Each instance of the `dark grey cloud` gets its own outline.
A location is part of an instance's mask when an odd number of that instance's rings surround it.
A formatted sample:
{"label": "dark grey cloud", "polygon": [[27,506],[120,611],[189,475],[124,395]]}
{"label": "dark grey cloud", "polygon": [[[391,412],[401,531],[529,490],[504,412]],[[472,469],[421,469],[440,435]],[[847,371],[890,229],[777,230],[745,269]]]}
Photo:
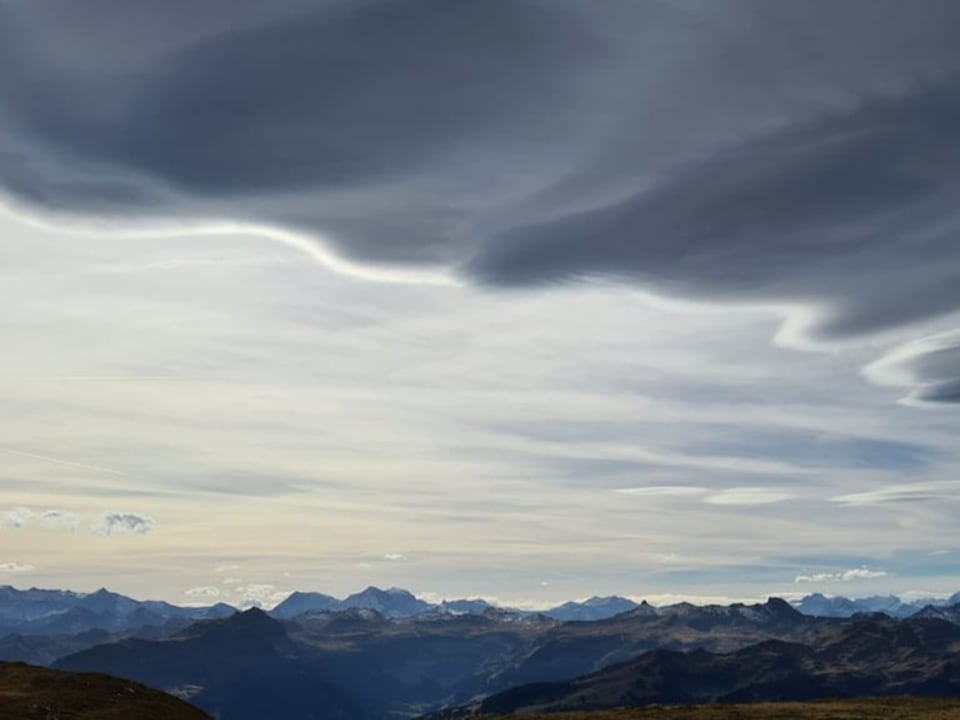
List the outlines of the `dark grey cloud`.
{"label": "dark grey cloud", "polygon": [[943,88],[924,88],[899,98],[871,101],[851,113],[784,130],[725,149],[679,169],[656,186],[612,205],[507,232],[495,246],[485,248],[469,268],[493,282],[528,283],[587,274],[633,278],[663,293],[739,300],[828,301],[832,307],[813,329],[822,337],[848,336],[955,310],[960,306],[960,247],[957,243],[960,221],[955,199],[960,188],[960,79]]}
{"label": "dark grey cloud", "polygon": [[[302,231],[358,262],[441,266],[491,286],[532,285],[600,276],[631,281],[663,295],[702,300],[811,306],[818,310],[792,331],[820,340],[854,337],[960,310],[960,55],[960,6],[952,0],[817,0],[790,4],[750,0],[629,0],[448,0],[285,2],[132,3],[0,0],[0,186],[21,201],[59,210],[149,218],[237,219]],[[933,393],[940,399],[956,395],[950,380]]]}

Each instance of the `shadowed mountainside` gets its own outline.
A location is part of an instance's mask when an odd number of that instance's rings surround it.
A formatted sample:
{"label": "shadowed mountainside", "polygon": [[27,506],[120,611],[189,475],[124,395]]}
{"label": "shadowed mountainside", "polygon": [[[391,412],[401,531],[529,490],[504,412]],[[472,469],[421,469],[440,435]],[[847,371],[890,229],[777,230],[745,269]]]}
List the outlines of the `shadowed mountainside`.
{"label": "shadowed mountainside", "polygon": [[96,647],[66,658],[55,664],[59,669],[97,671],[132,679],[188,699],[196,705],[221,718],[299,718],[322,717],[328,720],[345,720],[364,717],[364,713],[344,694],[325,680],[309,650],[291,640],[282,625],[259,610],[250,610],[227,619],[201,622],[170,638],[156,641],[133,639]]}
{"label": "shadowed mountainside", "polygon": [[635,659],[571,681],[525,685],[492,696],[475,705],[448,712],[444,716],[579,711],[660,704],[766,702],[866,696],[906,695],[956,697],[960,692],[960,626],[941,620],[920,618],[898,621],[880,614],[856,617],[853,621],[822,630],[813,646],[771,639],[724,655],[700,650],[686,653],[663,650],[648,652]]}
{"label": "shadowed mountainside", "polygon": [[[293,719],[321,711],[328,718],[403,718],[462,706],[473,707],[484,697],[507,698],[497,712],[528,706],[530,688],[550,688],[550,697],[531,703],[536,707],[581,690],[582,676],[607,678],[616,667],[622,673],[584,691],[601,695],[597,705],[657,702],[696,702],[823,697],[830,694],[871,695],[895,692],[933,694],[949,677],[955,644],[960,644],[960,627],[940,619],[894,619],[878,614],[844,619],[803,616],[788,603],[775,598],[759,605],[701,606],[682,604],[656,609],[644,605],[603,621],[563,623],[545,616],[490,609],[481,615],[436,613],[391,620],[369,609],[307,614],[283,623],[256,609],[226,619],[200,622],[167,639],[127,639],[67,656],[55,664],[64,669],[98,671],[131,678],[184,697],[227,720],[257,720],[274,712]],[[641,677],[639,688],[629,685],[633,676]],[[755,696],[746,696],[747,688],[760,688]]]}
{"label": "shadowed mountainside", "polygon": [[99,674],[73,674],[16,663],[0,663],[0,720],[131,720],[210,720],[210,716],[181,700],[136,683]]}
{"label": "shadowed mountainside", "polygon": [[[653,648],[733,650],[770,638],[804,641],[844,621],[804,617],[783,600],[772,599],[765,604],[699,607],[682,604],[658,613],[647,605],[603,621],[562,623],[547,617],[490,609],[482,615],[435,614],[393,621],[367,609],[303,615],[284,624],[255,609],[224,620],[197,623],[178,635],[163,640],[127,640],[86,650],[59,660],[56,666],[74,670],[94,670],[130,677],[160,689],[184,693],[199,706],[229,718],[256,718],[246,699],[270,677],[273,685],[287,687],[282,697],[292,718],[294,705],[328,696],[327,718],[335,711],[342,717],[408,717],[456,705],[527,682],[567,680],[631,658]],[[228,701],[236,704],[230,716],[224,710]]]}

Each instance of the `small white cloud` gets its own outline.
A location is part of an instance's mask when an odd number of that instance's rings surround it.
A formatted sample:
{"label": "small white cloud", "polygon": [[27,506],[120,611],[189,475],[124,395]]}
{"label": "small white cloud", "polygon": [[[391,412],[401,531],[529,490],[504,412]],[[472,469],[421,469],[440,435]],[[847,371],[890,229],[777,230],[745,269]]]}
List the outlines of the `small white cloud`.
{"label": "small white cloud", "polygon": [[751,506],[778,503],[796,498],[794,494],[780,489],[761,487],[741,487],[727,489],[711,495],[705,498],[704,502],[715,505]]}
{"label": "small white cloud", "polygon": [[35,513],[27,507],[16,507],[0,512],[0,528],[20,528],[27,524],[35,517]]}
{"label": "small white cloud", "polygon": [[799,575],[794,578],[794,582],[798,584],[805,583],[819,583],[826,582],[838,579],[836,574],[832,573],[815,573],[817,574]]}
{"label": "small white cloud", "polygon": [[278,591],[274,585],[263,583],[253,583],[234,587],[233,604],[243,609],[254,607],[272,608],[288,596],[290,592]]}
{"label": "small white cloud", "polygon": [[236,577],[227,577],[222,580],[222,585],[236,585],[241,583],[243,579]]}
{"label": "small white cloud", "polygon": [[846,570],[840,576],[841,581],[847,581],[859,579],[871,579],[885,577],[887,576],[886,571],[873,571],[866,568]]}
{"label": "small white cloud", "polygon": [[408,560],[406,555],[399,553],[388,553],[383,556],[383,559],[386,561],[395,562]]}
{"label": "small white cloud", "polygon": [[29,525],[40,526],[48,528],[74,530],[79,526],[81,516],[71,511],[60,509],[37,510],[26,507],[15,507],[0,512],[0,528],[21,528]]}
{"label": "small white cloud", "polygon": [[130,512],[108,512],[102,514],[92,529],[94,533],[105,535],[141,535],[149,533],[154,529],[155,523],[153,519],[142,514]]}
{"label": "small white cloud", "polygon": [[215,567],[213,571],[215,573],[225,573],[240,569],[241,566],[238,564],[226,564]]}
{"label": "small white cloud", "polygon": [[37,514],[37,521],[43,525],[48,527],[68,529],[75,532],[81,521],[81,516],[75,512],[59,509],[50,509]]}
{"label": "small white cloud", "polygon": [[887,576],[887,572],[882,570],[871,570],[865,567],[861,567],[833,573],[819,573],[795,576],[794,583],[799,583],[848,582],[854,580],[858,580],[882,578]]}
{"label": "small white cloud", "polygon": [[214,586],[202,586],[191,588],[185,591],[185,595],[192,598],[216,598],[220,597],[221,593],[220,589]]}
{"label": "small white cloud", "polygon": [[26,573],[35,570],[34,565],[22,564],[15,562],[5,562],[0,564],[0,573],[7,574]]}

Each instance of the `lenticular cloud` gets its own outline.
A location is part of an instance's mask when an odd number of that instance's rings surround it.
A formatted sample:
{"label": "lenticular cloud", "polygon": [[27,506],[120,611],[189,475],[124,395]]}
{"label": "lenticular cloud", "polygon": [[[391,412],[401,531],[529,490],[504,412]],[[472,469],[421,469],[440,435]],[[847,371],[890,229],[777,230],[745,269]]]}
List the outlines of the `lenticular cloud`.
{"label": "lenticular cloud", "polygon": [[[294,232],[359,265],[437,268],[489,286],[524,286],[599,277],[619,279],[671,298],[808,308],[787,329],[804,341],[845,340],[960,311],[960,57],[960,6],[949,0],[772,3],[755,0],[623,3],[611,0],[364,1],[167,3],[147,8],[115,0],[75,4],[53,0],[26,3],[0,2],[0,187],[9,198],[37,209],[96,217],[187,222],[236,221]],[[939,384],[923,382],[917,398],[953,403],[958,386],[948,377]]]}

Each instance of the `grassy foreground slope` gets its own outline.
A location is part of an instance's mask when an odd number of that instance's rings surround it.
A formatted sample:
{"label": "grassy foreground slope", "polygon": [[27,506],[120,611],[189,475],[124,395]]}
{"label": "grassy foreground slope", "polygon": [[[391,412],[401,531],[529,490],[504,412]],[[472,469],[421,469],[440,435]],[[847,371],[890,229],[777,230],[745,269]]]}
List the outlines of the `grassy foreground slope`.
{"label": "grassy foreground slope", "polygon": [[505,716],[517,720],[960,720],[960,699],[879,698],[875,699],[831,700],[800,703],[756,703],[737,705],[707,705],[665,706],[568,713],[528,714]]}
{"label": "grassy foreground slope", "polygon": [[15,663],[0,663],[0,720],[210,720],[210,716],[179,699],[136,683],[99,674],[74,674]]}

